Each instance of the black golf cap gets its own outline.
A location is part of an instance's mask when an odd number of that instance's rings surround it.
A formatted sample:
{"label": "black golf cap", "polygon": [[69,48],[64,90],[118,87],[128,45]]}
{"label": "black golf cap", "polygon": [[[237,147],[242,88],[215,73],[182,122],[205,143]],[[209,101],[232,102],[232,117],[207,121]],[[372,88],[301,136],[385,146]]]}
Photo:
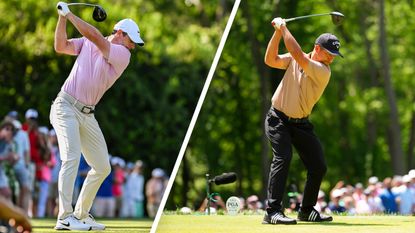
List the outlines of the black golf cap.
{"label": "black golf cap", "polygon": [[338,55],[342,57],[343,59],[343,55],[342,55],[339,50],[340,48],[340,42],[336,36],[330,33],[325,33],[323,34],[322,34],[316,39],[315,44],[317,44],[321,46],[325,49],[331,54],[334,55]]}

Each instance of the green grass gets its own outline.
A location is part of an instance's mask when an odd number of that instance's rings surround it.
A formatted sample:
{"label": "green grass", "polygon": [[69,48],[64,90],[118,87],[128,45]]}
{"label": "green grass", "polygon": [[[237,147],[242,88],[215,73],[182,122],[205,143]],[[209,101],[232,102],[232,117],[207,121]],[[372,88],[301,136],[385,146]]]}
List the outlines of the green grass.
{"label": "green grass", "polygon": [[[97,221],[106,225],[105,231],[100,232],[107,233],[139,233],[150,232],[151,227],[153,220],[151,219],[142,219],[138,220],[126,219],[98,219]],[[31,221],[34,231],[32,231],[36,233],[63,232],[61,231],[57,231],[53,229],[56,223],[56,219],[32,219]],[[69,231],[72,232],[79,232],[77,231]],[[81,232],[86,232],[84,231],[78,231]]]}
{"label": "green grass", "polygon": [[[334,215],[334,222],[322,223],[318,223],[300,222],[296,225],[275,225],[261,224],[264,215],[239,215],[235,216],[219,215],[178,215],[166,214],[162,216],[157,228],[157,233],[220,233],[265,233],[269,232],[294,233],[370,233],[404,233],[415,232],[415,217],[411,216],[382,215],[368,216],[346,216]],[[289,217],[296,217],[294,214]]]}

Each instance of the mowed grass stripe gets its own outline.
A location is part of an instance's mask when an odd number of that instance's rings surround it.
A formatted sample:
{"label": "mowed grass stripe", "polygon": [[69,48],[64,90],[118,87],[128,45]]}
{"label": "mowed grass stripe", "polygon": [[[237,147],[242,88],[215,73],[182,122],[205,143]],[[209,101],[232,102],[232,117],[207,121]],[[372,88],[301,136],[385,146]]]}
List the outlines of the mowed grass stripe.
{"label": "mowed grass stripe", "polygon": [[[97,219],[97,221],[106,225],[105,231],[100,231],[107,233],[139,233],[150,232],[151,227],[153,220],[151,219],[143,219],[138,220],[124,219]],[[38,233],[61,232],[63,231],[57,231],[53,229],[56,223],[56,219],[32,219],[31,222],[34,229],[33,232]],[[79,232],[77,231],[69,231],[72,232]],[[81,232],[86,232],[84,231],[78,231]]]}
{"label": "mowed grass stripe", "polygon": [[263,215],[240,215],[236,216],[216,215],[207,216],[203,215],[163,215],[160,221],[157,229],[157,233],[240,233],[265,233],[269,232],[296,233],[350,233],[406,233],[415,232],[415,217],[411,216],[382,215],[370,216],[333,216],[335,221],[327,223],[316,223],[300,222],[296,225],[267,225],[261,224]]}

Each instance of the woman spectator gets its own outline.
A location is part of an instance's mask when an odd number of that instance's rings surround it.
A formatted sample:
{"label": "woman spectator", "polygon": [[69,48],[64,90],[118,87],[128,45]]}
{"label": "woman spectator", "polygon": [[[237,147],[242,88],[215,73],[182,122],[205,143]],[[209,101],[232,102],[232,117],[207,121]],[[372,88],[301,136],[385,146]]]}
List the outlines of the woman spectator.
{"label": "woman spectator", "polygon": [[149,217],[154,218],[156,214],[158,209],[164,192],[167,185],[167,180],[165,174],[163,170],[159,168],[155,168],[152,172],[152,178],[147,182],[146,187],[147,206],[147,210],[149,215]]}
{"label": "woman spectator", "polygon": [[113,197],[115,198],[115,216],[120,216],[121,212],[123,189],[123,185],[125,181],[125,177],[123,168],[125,165],[125,161],[122,159],[118,157],[114,157],[111,159],[111,163],[113,166],[114,178],[112,188]]}
{"label": "woman spectator", "polygon": [[51,170],[54,166],[56,162],[55,158],[52,154],[51,150],[51,146],[48,140],[48,136],[49,130],[45,127],[39,127],[39,133],[38,137],[39,141],[39,155],[40,155],[38,159],[34,161],[36,165],[36,179],[38,187],[38,193],[37,213],[37,217],[41,218],[45,217],[46,208],[49,190],[49,185],[51,181],[52,177]]}
{"label": "woman spectator", "polygon": [[121,217],[125,217],[142,218],[144,217],[144,177],[142,173],[143,163],[139,160],[134,164],[132,164],[133,168],[131,172],[127,176],[126,181],[123,192],[123,204]]}
{"label": "woman spectator", "polygon": [[368,204],[370,208],[370,212],[373,214],[376,214],[381,213],[384,211],[384,207],[383,206],[382,201],[378,195],[376,194],[378,193],[375,185],[370,185],[365,191],[367,194],[368,192]]}
{"label": "woman spectator", "polygon": [[5,169],[5,163],[14,164],[18,159],[18,154],[14,153],[12,141],[13,141],[13,136],[15,129],[13,123],[9,121],[5,121],[0,124],[0,195],[7,199],[11,199],[11,191],[9,187],[8,181],[8,177],[6,176]]}

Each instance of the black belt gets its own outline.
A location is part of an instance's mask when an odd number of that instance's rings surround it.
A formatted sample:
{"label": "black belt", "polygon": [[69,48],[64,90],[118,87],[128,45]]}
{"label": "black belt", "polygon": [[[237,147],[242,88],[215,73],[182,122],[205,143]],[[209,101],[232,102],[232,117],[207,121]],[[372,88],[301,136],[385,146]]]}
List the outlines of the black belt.
{"label": "black belt", "polygon": [[95,110],[95,106],[93,105],[86,105],[80,102],[72,96],[62,91],[61,90],[58,94],[58,97],[60,97],[66,100],[67,101],[81,112],[85,114],[93,114]]}
{"label": "black belt", "polygon": [[293,118],[288,116],[284,113],[278,110],[273,107],[272,108],[277,114],[278,115],[283,118],[289,122],[294,123],[307,123],[308,121],[308,117],[300,118]]}

